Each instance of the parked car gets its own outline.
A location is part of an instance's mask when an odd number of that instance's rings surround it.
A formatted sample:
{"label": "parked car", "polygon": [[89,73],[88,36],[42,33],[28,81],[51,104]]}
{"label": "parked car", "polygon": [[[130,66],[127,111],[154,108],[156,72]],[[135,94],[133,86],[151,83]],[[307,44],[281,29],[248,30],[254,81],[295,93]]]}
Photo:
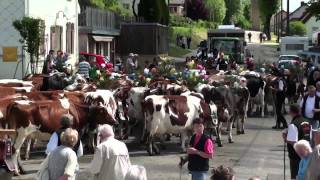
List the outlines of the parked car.
{"label": "parked car", "polygon": [[109,58],[102,55],[92,54],[84,52],[80,52],[80,56],[81,56],[85,57],[87,62],[88,62],[92,65],[96,65],[99,69],[104,69],[111,70],[113,69],[113,65],[110,61]]}
{"label": "parked car", "polygon": [[281,55],[279,58],[278,62],[277,63],[279,68],[290,69],[292,67],[299,66],[301,63],[301,58],[299,56],[295,55]]}

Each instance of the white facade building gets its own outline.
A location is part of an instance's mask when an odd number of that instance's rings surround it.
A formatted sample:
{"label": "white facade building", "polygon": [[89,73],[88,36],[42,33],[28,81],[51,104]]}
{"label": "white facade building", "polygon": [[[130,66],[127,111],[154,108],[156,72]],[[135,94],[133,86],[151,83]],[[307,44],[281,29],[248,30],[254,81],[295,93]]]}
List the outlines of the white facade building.
{"label": "white facade building", "polygon": [[[28,68],[29,60],[29,54],[22,52],[22,46],[24,45],[19,42],[20,36],[19,32],[13,28],[12,22],[15,20],[21,19],[25,16],[43,19],[45,23],[45,34],[43,47],[44,47],[42,52],[40,52],[41,56],[40,60],[43,61],[50,49],[56,50],[61,50],[69,54],[68,63],[74,64],[78,58],[78,16],[79,8],[77,0],[0,0],[0,74],[0,78],[21,78],[29,72],[30,72],[30,68]],[[3,61],[4,55],[3,49],[7,47],[16,47],[18,50],[17,60],[12,62],[7,62]],[[41,72],[42,66],[36,71]],[[22,68],[22,58],[24,62]],[[21,74],[23,70],[24,74]]]}

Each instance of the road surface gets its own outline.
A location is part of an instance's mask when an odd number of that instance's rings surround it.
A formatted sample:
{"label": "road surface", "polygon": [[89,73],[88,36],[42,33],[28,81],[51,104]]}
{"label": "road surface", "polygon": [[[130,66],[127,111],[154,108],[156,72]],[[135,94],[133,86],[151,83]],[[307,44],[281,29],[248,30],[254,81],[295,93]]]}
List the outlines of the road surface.
{"label": "road surface", "polygon": [[[210,162],[210,167],[215,167],[222,165],[233,167],[236,173],[237,180],[245,180],[254,175],[258,175],[263,179],[283,179],[283,144],[281,138],[281,131],[272,130],[271,128],[274,124],[274,119],[270,117],[268,118],[249,118],[246,123],[246,134],[242,135],[234,135],[234,139],[235,143],[231,144],[227,144],[227,135],[223,136],[224,147],[216,148],[216,155]],[[148,156],[143,146],[131,143],[128,144],[130,154],[131,163],[145,166],[147,170],[149,180],[180,180],[180,172],[177,166],[180,155],[176,138],[174,142],[168,142],[166,150],[163,150],[159,156]],[[35,172],[39,169],[39,165],[44,157],[43,153],[40,155],[34,155],[36,159],[23,162],[26,169],[30,174],[13,178],[24,180],[33,178]],[[86,155],[80,159],[80,163],[81,171],[79,180],[90,180],[92,178],[86,169],[89,165],[93,155]],[[182,170],[182,179],[186,180],[189,178],[186,166]],[[287,174],[289,170],[287,166]]]}

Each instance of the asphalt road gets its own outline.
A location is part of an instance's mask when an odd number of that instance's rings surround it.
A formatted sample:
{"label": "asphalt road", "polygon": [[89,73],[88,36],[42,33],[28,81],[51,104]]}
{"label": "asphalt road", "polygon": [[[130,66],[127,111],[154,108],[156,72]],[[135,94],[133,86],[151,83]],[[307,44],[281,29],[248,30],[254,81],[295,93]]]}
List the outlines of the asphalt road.
{"label": "asphalt road", "polygon": [[[216,153],[214,157],[210,162],[210,167],[215,167],[222,165],[233,167],[236,173],[237,180],[245,180],[252,176],[257,175],[264,179],[273,179],[271,180],[283,179],[283,144],[281,138],[281,131],[272,130],[271,127],[274,123],[274,119],[270,117],[268,118],[248,118],[246,125],[246,134],[242,135],[234,135],[234,139],[235,143],[231,144],[227,143],[227,135],[223,136],[224,147],[216,148]],[[143,147],[135,143],[128,143],[128,147],[130,152],[130,157],[132,164],[143,165],[147,170],[149,180],[180,180],[180,171],[177,165],[179,161],[179,157],[183,155],[179,153],[179,149],[177,143],[177,138],[173,138],[173,142],[168,142],[166,150],[161,151],[161,155],[157,156],[148,156]],[[29,174],[13,178],[24,180],[33,178],[35,174],[34,173],[39,169],[39,165],[44,158],[44,154],[33,154],[35,159],[27,161],[24,161],[24,166]],[[90,175],[86,170],[92,158],[92,155],[86,155],[80,159],[80,165],[81,171],[80,176],[76,179],[83,180],[89,180],[93,178]],[[185,166],[181,172],[183,180],[191,179]],[[289,170],[287,166],[287,174]]]}

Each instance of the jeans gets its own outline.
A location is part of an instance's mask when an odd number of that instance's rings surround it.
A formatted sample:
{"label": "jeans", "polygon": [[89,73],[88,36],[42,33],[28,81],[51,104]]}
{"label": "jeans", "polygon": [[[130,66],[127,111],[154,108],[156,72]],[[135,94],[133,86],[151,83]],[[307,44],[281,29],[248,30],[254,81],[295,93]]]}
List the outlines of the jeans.
{"label": "jeans", "polygon": [[207,178],[207,173],[209,172],[205,171],[192,171],[190,172],[192,176],[192,180],[206,180]]}

